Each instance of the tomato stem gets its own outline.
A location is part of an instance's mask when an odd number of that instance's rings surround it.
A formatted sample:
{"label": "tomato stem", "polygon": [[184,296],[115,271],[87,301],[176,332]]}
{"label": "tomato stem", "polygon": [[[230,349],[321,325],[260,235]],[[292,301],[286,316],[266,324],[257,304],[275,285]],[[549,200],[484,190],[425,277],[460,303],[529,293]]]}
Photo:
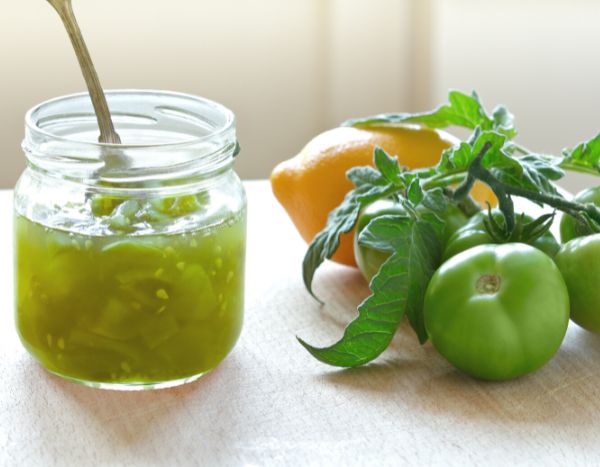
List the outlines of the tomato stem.
{"label": "tomato stem", "polygon": [[584,224],[589,224],[583,214],[587,215],[595,224],[594,230],[600,231],[600,209],[591,203],[583,204],[567,200],[560,196],[534,191],[524,188],[503,183],[487,169],[482,166],[481,162],[485,154],[491,147],[491,143],[486,143],[470,165],[466,177],[463,182],[456,190],[454,194],[455,200],[459,201],[467,195],[476,180],[480,180],[489,186],[496,195],[499,201],[499,206],[505,217],[507,230],[510,235],[515,226],[514,206],[511,196],[518,196],[540,204],[544,204],[564,212],[576,218]]}
{"label": "tomato stem", "polygon": [[426,180],[423,185],[424,189],[430,189],[440,187],[444,187],[464,181],[467,171],[463,169],[454,169],[454,170],[446,172],[442,174],[436,175]]}
{"label": "tomato stem", "polygon": [[[500,210],[505,214],[507,231],[509,235],[515,227],[514,206],[511,196],[522,197],[534,202],[547,205],[564,212],[574,217],[580,222],[589,226],[589,221],[585,219],[584,214],[590,218],[596,226],[591,226],[595,231],[600,231],[600,211],[594,204],[583,204],[567,200],[560,196],[537,192],[523,188],[503,183],[481,164],[483,157],[491,147],[491,143],[486,143],[467,170],[463,169],[454,169],[434,176],[424,181],[423,188],[427,190],[439,187],[445,188],[454,184],[459,184],[452,197],[464,213],[470,216],[479,209],[475,202],[468,196],[476,180],[480,180],[490,187],[498,199]],[[565,170],[596,175],[598,171],[567,162],[563,162],[557,166]],[[515,144],[515,149],[523,154],[529,154],[528,150],[522,146]]]}

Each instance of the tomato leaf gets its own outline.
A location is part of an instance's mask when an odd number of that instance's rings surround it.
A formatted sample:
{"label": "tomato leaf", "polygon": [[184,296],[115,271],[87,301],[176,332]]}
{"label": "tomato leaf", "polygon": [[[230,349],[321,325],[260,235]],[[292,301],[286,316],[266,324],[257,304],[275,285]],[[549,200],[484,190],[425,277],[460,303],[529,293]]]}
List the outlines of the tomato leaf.
{"label": "tomato leaf", "polygon": [[513,117],[507,109],[501,106],[497,107],[494,111],[492,117],[487,114],[480,101],[478,95],[474,92],[470,95],[452,89],[448,94],[449,104],[442,105],[430,112],[412,113],[387,113],[359,119],[355,119],[344,122],[345,126],[361,126],[384,125],[407,123],[420,123],[432,128],[445,128],[453,125],[473,129],[480,127],[484,130],[495,130],[509,138],[515,137],[516,133],[514,126]]}
{"label": "tomato leaf", "polygon": [[341,340],[329,347],[317,349],[299,338],[300,343],[318,360],[331,365],[343,367],[352,367],[362,365],[373,360],[387,348],[397,329],[402,317],[406,313],[412,326],[422,343],[427,339],[422,311],[423,300],[427,285],[441,258],[441,244],[432,225],[428,222],[418,220],[413,222],[409,218],[401,216],[382,216],[371,221],[361,233],[360,240],[363,245],[393,253],[370,283],[372,294],[358,308],[358,317],[348,325]]}
{"label": "tomato leaf", "polygon": [[558,180],[564,176],[564,171],[558,167],[554,158],[538,155],[530,154],[513,160],[517,160],[520,166],[518,169],[514,167],[493,167],[490,170],[499,180],[506,184],[552,195],[561,196],[552,181]]}
{"label": "tomato leaf", "polygon": [[316,270],[325,260],[331,258],[339,246],[341,234],[350,232],[354,227],[361,209],[372,202],[395,192],[402,187],[404,182],[397,158],[390,157],[385,151],[378,147],[374,151],[374,163],[377,169],[368,166],[362,167],[354,167],[348,171],[347,176],[357,187],[348,193],[341,204],[330,213],[325,228],[315,236],[308,248],[303,261],[303,278],[305,286],[312,296],[319,301],[312,288],[312,283]]}
{"label": "tomato leaf", "polygon": [[473,129],[478,126],[485,130],[493,128],[493,121],[486,113],[475,91],[470,96],[458,91],[450,91],[448,96],[449,104],[443,105],[431,112],[416,114],[405,119],[406,122],[415,123],[423,123],[432,128],[443,128],[452,125]]}
{"label": "tomato leaf", "polygon": [[487,169],[500,181],[507,184],[537,192],[541,192],[553,195],[558,195],[558,191],[552,182],[564,177],[564,171],[558,166],[556,158],[535,154],[530,154],[517,158],[511,155],[513,151],[512,143],[503,135],[494,131],[476,131],[470,141],[448,149],[444,152],[436,169],[441,173],[452,171],[467,170],[486,143],[490,145],[481,162],[482,166]]}
{"label": "tomato leaf", "polygon": [[424,192],[424,194],[421,204],[432,211],[437,214],[442,214],[446,210],[448,203],[446,196],[443,194],[443,190],[440,188],[434,188]]}
{"label": "tomato leaf", "polygon": [[410,203],[414,206],[418,205],[423,201],[424,195],[419,179],[416,176],[410,183],[407,190],[406,197]]}
{"label": "tomato leaf", "polygon": [[376,167],[387,182],[399,186],[401,185],[401,171],[397,157],[390,157],[384,150],[377,146],[374,151],[374,162]]}
{"label": "tomato leaf", "polygon": [[462,142],[461,144],[448,149],[443,152],[440,161],[436,167],[437,171],[441,173],[449,171],[457,171],[466,170],[481,151],[485,144],[490,145],[481,162],[483,166],[487,168],[494,167],[509,167],[518,172],[521,168],[519,161],[508,154],[503,150],[507,140],[505,136],[493,131],[476,131],[474,137],[468,142]]}
{"label": "tomato leaf", "polygon": [[511,139],[515,137],[517,133],[514,123],[514,116],[510,113],[506,107],[502,106],[497,106],[494,110],[492,114],[492,118],[494,123],[493,128],[497,130],[508,138]]}
{"label": "tomato leaf", "polygon": [[303,261],[303,279],[306,288],[314,298],[320,301],[313,291],[312,286],[314,275],[319,266],[327,259],[331,258],[339,246],[341,235],[349,232],[354,228],[361,208],[372,202],[393,192],[395,188],[388,184],[371,185],[370,183],[364,183],[348,193],[341,204],[329,214],[326,226],[322,231],[317,234],[309,246]]}
{"label": "tomato leaf", "polygon": [[349,170],[346,175],[349,180],[357,187],[363,185],[367,184],[374,185],[384,185],[385,181],[380,172],[374,168],[369,166],[359,167],[354,167]]}
{"label": "tomato leaf", "polygon": [[561,165],[567,165],[576,168],[591,169],[600,173],[600,133],[588,141],[579,144],[573,148],[564,150]]}

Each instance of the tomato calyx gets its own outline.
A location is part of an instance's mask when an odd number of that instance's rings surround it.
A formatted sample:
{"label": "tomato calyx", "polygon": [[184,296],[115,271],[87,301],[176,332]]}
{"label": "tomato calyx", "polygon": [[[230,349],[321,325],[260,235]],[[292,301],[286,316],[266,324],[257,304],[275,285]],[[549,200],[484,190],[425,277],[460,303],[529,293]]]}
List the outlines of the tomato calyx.
{"label": "tomato calyx", "polygon": [[[499,211],[493,211],[488,203],[488,214],[483,220],[484,227],[494,241],[499,244],[506,243],[513,243],[518,242],[531,244],[550,230],[554,220],[556,212],[545,214],[535,219],[531,220],[523,213],[519,214],[513,213],[513,222],[507,221],[505,212]],[[508,230],[511,223],[513,226],[512,230]]]}
{"label": "tomato calyx", "polygon": [[476,288],[477,292],[483,295],[493,295],[497,293],[500,289],[502,283],[502,279],[499,275],[491,274],[487,274],[479,277],[476,283]]}

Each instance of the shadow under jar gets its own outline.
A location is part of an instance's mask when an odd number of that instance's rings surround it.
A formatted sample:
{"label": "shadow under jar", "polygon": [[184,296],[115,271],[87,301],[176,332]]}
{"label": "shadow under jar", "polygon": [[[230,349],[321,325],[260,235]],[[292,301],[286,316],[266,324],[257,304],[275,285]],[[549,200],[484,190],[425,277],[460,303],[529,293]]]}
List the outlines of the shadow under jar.
{"label": "shadow under jar", "polygon": [[28,164],[15,189],[15,242],[16,326],[25,348],[49,371],[65,378],[96,387],[120,389],[146,389],[172,386],[195,380],[218,365],[234,347],[241,330],[243,317],[246,205],[244,189],[232,166],[237,150],[234,115],[228,109],[212,101],[188,95],[158,91],[108,91],[107,98],[122,145],[96,143],[98,129],[88,94],[68,96],[42,103],[28,112],[23,146]]}

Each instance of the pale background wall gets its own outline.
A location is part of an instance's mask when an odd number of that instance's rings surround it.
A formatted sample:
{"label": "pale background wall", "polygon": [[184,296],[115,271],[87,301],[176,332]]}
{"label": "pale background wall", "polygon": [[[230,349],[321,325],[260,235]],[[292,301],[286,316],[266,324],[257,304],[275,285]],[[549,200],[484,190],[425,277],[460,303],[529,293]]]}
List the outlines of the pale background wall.
{"label": "pale background wall", "polygon": [[[600,2],[592,0],[511,0],[493,1],[459,0],[430,0],[434,12],[431,30],[433,34],[432,61],[434,68],[429,88],[433,104],[443,99],[449,87],[464,89],[476,89],[489,107],[503,102],[516,116],[520,142],[532,149],[557,154],[565,147],[590,138],[600,132],[600,63],[597,50],[600,43],[600,28],[596,27],[600,16]],[[562,183],[573,191],[591,184],[600,184],[597,178],[570,174]]]}
{"label": "pale background wall", "polygon": [[[600,43],[596,19],[600,17],[600,3],[589,0],[501,0],[494,1],[452,0],[73,0],[80,22],[106,88],[163,88],[198,94],[223,102],[236,112],[243,151],[237,170],[245,178],[265,178],[276,163],[295,154],[309,138],[349,117],[387,111],[424,110],[444,100],[448,88],[477,89],[490,107],[502,101],[517,115],[524,145],[552,153],[600,131],[596,110],[600,97],[595,88],[600,79],[600,63],[595,58],[595,45]],[[60,21],[44,0],[0,0],[0,187],[11,187],[25,164],[19,146],[23,133],[23,115],[28,108],[44,99],[85,89]],[[566,185],[573,190],[590,183],[590,179],[569,177]]]}

